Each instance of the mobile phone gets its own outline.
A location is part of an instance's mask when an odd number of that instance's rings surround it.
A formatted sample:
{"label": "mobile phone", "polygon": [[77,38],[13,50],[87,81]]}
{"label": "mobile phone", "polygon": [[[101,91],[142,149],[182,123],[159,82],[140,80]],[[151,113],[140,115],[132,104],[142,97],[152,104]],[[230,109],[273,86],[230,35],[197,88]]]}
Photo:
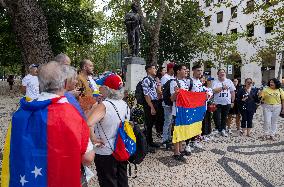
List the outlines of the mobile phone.
{"label": "mobile phone", "polygon": [[77,90],[81,92],[81,93],[84,92],[85,88],[84,90],[84,87],[82,87]]}

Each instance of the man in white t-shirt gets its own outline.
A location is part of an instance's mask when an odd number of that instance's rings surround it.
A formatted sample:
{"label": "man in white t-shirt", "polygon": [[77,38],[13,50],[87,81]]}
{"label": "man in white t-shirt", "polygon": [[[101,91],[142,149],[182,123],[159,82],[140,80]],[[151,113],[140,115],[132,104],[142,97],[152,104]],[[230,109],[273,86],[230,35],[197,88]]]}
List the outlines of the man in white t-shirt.
{"label": "man in white t-shirt", "polygon": [[[193,77],[188,79],[187,80],[187,84],[190,85],[192,84],[192,88],[191,86],[190,91],[195,92],[202,92],[206,91],[205,88],[202,83],[200,79],[203,73],[201,66],[198,64],[199,65],[194,65],[192,68],[193,73]],[[199,137],[197,136],[194,137],[188,140],[186,140],[186,147],[185,149],[187,152],[191,152],[190,141],[192,142],[192,146],[199,148],[202,148],[202,146],[197,139]]]}
{"label": "man in white t-shirt", "polygon": [[26,97],[33,100],[38,98],[39,94],[39,83],[38,79],[37,74],[38,65],[34,64],[31,64],[29,67],[29,74],[24,77],[22,81],[22,87],[21,87],[23,94],[25,94]]}
{"label": "man in white t-shirt", "polygon": [[[184,65],[176,65],[174,66],[174,70],[176,77],[176,79],[170,83],[170,89],[171,97],[172,101],[175,101],[179,89],[183,89],[188,90],[189,88],[186,81],[186,66]],[[187,150],[183,150],[182,145],[183,142],[179,142],[174,144],[174,159],[178,160],[179,161],[186,162],[186,159],[183,157],[184,155],[189,156],[190,152],[185,151]],[[175,116],[176,116],[176,111],[175,102],[173,102],[172,111],[172,115]]]}
{"label": "man in white t-shirt", "polygon": [[216,127],[221,135],[226,137],[228,136],[225,131],[226,127],[226,121],[230,108],[233,107],[235,98],[235,92],[234,92],[236,88],[231,80],[226,78],[226,73],[224,69],[219,69],[217,73],[218,77],[218,79],[214,81],[213,80],[212,87],[214,95],[214,101],[217,105],[217,109],[214,114],[214,120]]}
{"label": "man in white t-shirt", "polygon": [[[164,121],[162,139],[163,145],[167,148],[168,148],[171,141],[171,133],[172,115],[172,106],[169,106],[163,102],[164,116]],[[163,87],[169,80],[175,79],[174,74],[174,69],[173,71],[174,63],[170,63],[168,64],[167,65],[167,72],[161,79],[161,83]]]}

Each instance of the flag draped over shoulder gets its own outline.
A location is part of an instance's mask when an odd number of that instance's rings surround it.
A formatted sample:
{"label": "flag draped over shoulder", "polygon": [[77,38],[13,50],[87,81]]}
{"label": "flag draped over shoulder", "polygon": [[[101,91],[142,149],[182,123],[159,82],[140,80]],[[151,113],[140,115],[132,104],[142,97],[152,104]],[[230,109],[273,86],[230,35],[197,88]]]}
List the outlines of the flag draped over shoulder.
{"label": "flag draped over shoulder", "polygon": [[203,119],[206,111],[206,93],[204,92],[192,92],[180,89],[178,96],[177,94],[176,107],[176,116],[172,142],[175,143],[189,139],[193,137],[201,134],[202,122]]}
{"label": "flag draped over shoulder", "polygon": [[73,106],[68,103],[66,97],[60,97],[41,101],[34,101],[28,102],[22,98],[20,102],[20,107],[13,116],[12,121],[7,134],[4,150],[1,178],[1,187],[37,187],[62,186],[81,187],[80,177],[81,155],[85,153],[89,138],[89,128],[82,118]]}

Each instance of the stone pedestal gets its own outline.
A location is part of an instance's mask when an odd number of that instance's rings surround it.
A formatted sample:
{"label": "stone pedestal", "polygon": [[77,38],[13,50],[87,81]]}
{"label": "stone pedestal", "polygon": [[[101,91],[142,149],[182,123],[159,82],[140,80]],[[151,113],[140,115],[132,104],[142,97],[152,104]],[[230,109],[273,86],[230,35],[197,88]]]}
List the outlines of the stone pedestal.
{"label": "stone pedestal", "polygon": [[143,79],[146,75],[145,67],[146,63],[144,59],[139,57],[126,57],[125,60],[126,66],[127,64],[126,81],[126,90],[133,92],[134,92],[139,81]]}

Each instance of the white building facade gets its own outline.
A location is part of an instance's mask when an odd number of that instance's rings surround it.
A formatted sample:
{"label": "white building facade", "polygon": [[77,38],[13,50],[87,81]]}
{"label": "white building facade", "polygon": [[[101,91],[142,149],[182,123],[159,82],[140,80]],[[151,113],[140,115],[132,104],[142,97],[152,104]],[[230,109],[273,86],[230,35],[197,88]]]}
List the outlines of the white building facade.
{"label": "white building facade", "polygon": [[[249,11],[250,6],[254,6],[257,3],[263,3],[263,0],[227,0],[225,3],[225,0],[200,0],[200,6],[205,14],[205,30],[210,33],[215,34],[227,34],[236,32],[241,33],[245,32],[249,29],[250,31],[247,37],[257,38],[261,38],[260,46],[254,46],[247,41],[246,37],[240,38],[237,41],[237,49],[241,57],[240,62],[242,64],[239,68],[235,66],[229,65],[223,68],[227,69],[228,78],[240,78],[243,84],[244,79],[251,77],[254,81],[256,86],[260,86],[264,82],[271,78],[277,77],[280,63],[282,59],[282,53],[280,50],[276,55],[275,63],[264,67],[261,62],[251,62],[252,58],[262,46],[266,46],[265,40],[272,37],[271,32],[276,27],[267,26],[264,24],[260,24],[256,23],[256,17],[262,12]],[[217,77],[217,69],[211,67],[211,72],[207,73],[213,77]],[[279,3],[270,7],[270,9],[276,8],[278,6],[283,6],[283,3]],[[203,59],[207,61],[212,59]]]}

